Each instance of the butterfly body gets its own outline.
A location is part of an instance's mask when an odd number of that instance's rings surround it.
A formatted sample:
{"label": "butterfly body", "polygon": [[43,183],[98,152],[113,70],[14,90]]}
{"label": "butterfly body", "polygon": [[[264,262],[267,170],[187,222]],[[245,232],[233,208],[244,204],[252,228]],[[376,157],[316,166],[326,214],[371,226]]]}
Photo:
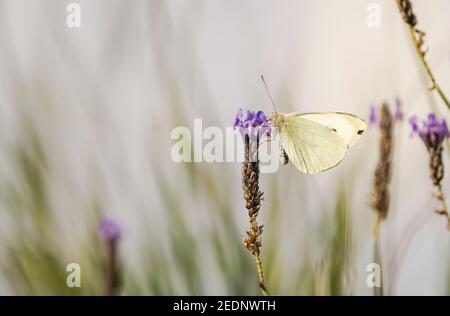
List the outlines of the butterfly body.
{"label": "butterfly body", "polygon": [[289,163],[289,157],[286,152],[282,147],[281,145],[280,157],[280,161],[282,166],[283,166]]}
{"label": "butterfly body", "polygon": [[361,119],[351,114],[334,112],[316,113],[286,113],[274,112],[271,118],[272,126],[279,129],[282,147],[282,154],[284,157],[284,161],[291,161],[296,168],[305,173],[312,174],[324,171],[333,167],[340,163],[346,154],[349,148],[356,143],[366,128],[365,122]]}

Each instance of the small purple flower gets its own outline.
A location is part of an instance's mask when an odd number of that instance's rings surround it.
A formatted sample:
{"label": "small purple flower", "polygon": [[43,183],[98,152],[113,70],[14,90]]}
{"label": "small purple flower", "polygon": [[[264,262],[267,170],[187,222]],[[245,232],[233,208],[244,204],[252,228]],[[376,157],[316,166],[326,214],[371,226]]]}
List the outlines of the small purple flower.
{"label": "small purple flower", "polygon": [[243,136],[248,135],[254,137],[258,135],[259,136],[265,135],[270,137],[271,132],[271,128],[269,123],[263,111],[250,111],[248,110],[244,112],[243,108],[239,110],[236,116],[234,124],[234,128],[239,130]]}
{"label": "small purple flower", "polygon": [[447,124],[445,119],[438,119],[434,113],[429,113],[426,121],[422,122],[421,127],[416,116],[411,117],[409,121],[412,129],[412,135],[417,134],[424,142],[428,149],[432,146],[439,146],[443,142],[445,138],[449,137],[450,135]]}
{"label": "small purple flower", "polygon": [[378,123],[377,116],[376,110],[377,112],[376,106],[372,104],[370,108],[369,123],[372,125],[374,125]]}
{"label": "small purple flower", "polygon": [[121,231],[118,225],[112,220],[106,217],[103,217],[100,222],[98,229],[98,233],[101,238],[105,241],[110,241],[117,240],[121,238]]}
{"label": "small purple flower", "polygon": [[395,107],[394,120],[397,121],[402,121],[404,117],[404,115],[401,109],[401,100],[398,98],[396,98],[395,103]]}

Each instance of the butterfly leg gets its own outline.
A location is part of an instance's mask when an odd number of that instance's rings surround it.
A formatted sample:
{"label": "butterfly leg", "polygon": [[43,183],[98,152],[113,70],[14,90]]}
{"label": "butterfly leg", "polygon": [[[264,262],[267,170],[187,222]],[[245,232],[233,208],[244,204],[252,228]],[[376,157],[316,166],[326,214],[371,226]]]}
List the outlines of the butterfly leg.
{"label": "butterfly leg", "polygon": [[264,143],[273,141],[275,139],[273,138],[269,136],[270,137],[267,137],[259,143],[261,144],[265,144]]}

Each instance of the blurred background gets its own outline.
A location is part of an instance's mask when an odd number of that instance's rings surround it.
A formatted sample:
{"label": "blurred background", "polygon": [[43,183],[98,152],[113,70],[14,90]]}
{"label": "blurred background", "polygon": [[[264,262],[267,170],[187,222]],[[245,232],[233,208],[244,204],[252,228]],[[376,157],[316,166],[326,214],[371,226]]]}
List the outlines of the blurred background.
{"label": "blurred background", "polygon": [[[117,252],[122,282],[120,295],[259,295],[253,257],[241,246],[248,222],[242,194],[239,163],[174,163],[171,158],[171,130],[178,126],[193,127],[194,118],[203,118],[203,126],[231,127],[238,107],[271,112],[272,108],[259,76],[264,73],[279,111],[344,111],[367,119],[370,105],[387,101],[393,106],[396,97],[401,99],[406,118],[416,114],[424,117],[431,109],[450,119],[449,113],[439,100],[427,91],[427,83],[394,0],[329,0],[221,0],[79,0],[82,28],[69,28],[66,24],[68,1],[42,0],[0,0],[0,295],[103,295],[105,282],[100,255],[103,244],[96,231],[101,217],[108,216],[120,226],[122,233]],[[264,225],[262,257],[268,290],[276,295],[372,295],[373,290],[366,285],[367,265],[373,261],[371,186],[378,153],[378,129],[371,126],[339,167],[318,175],[304,175],[289,164],[276,173],[260,176],[264,199],[258,222]],[[446,295],[450,292],[449,235],[443,218],[435,215],[426,149],[417,138],[411,138],[407,121],[396,125],[391,210],[381,231],[386,295]],[[427,57],[443,90],[450,94],[450,3],[446,0],[416,0],[413,6],[430,50]],[[81,265],[81,288],[66,287],[66,266],[73,262]],[[380,5],[381,27],[369,27],[367,6],[374,3]],[[449,176],[443,182],[445,192],[449,192]]]}

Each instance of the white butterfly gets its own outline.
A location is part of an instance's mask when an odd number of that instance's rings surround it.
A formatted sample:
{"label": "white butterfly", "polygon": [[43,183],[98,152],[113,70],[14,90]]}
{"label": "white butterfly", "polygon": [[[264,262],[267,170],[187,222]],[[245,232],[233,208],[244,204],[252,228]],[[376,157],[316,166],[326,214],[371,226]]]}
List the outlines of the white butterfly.
{"label": "white butterfly", "polygon": [[[272,126],[279,129],[283,149],[281,157],[284,163],[291,161],[297,169],[305,173],[312,174],[324,171],[333,167],[340,163],[343,159],[349,148],[357,142],[366,128],[366,123],[355,115],[337,112],[313,113],[281,113],[275,111],[270,119]],[[266,83],[263,76],[261,76],[268,93],[273,106],[275,107]]]}
{"label": "white butterfly", "polygon": [[272,125],[279,129],[283,150],[282,155],[285,161],[291,161],[301,172],[312,174],[327,170],[339,164],[343,159],[349,148],[357,142],[366,128],[366,123],[361,119],[351,114],[341,113],[337,112],[321,113],[283,113],[275,112],[271,119]]}

